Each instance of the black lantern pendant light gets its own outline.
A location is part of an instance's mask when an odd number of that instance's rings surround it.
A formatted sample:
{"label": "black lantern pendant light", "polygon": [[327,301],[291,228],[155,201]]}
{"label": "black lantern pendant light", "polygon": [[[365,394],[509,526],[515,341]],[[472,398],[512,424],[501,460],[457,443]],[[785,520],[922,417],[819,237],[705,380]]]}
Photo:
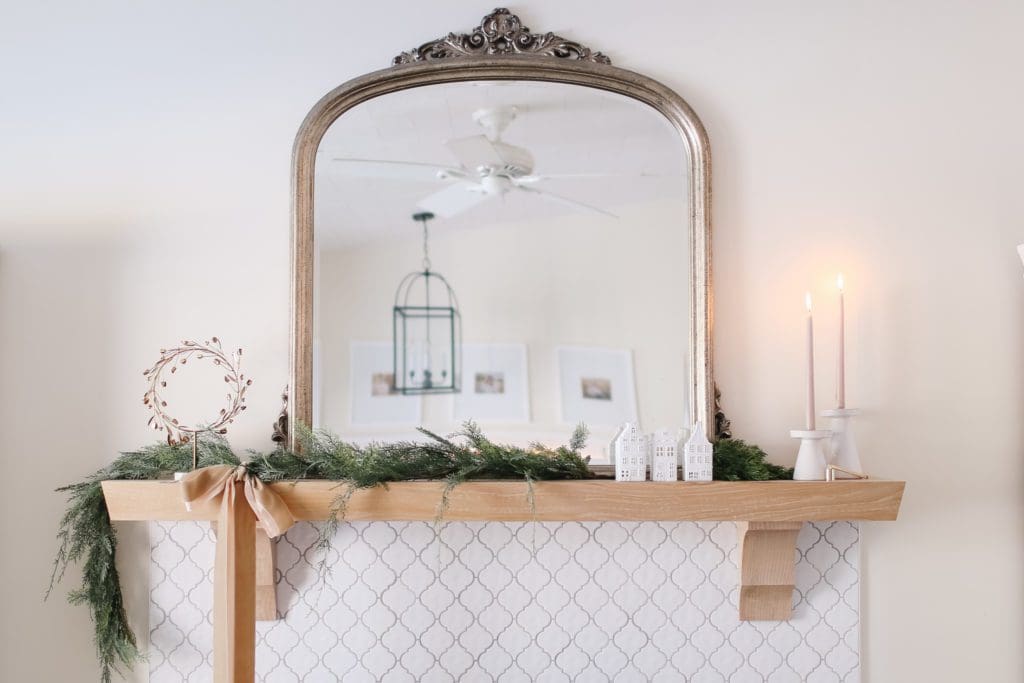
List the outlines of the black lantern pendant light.
{"label": "black lantern pendant light", "polygon": [[401,282],[396,292],[393,311],[394,378],[396,392],[404,394],[457,393],[460,389],[461,347],[461,320],[454,291],[443,276],[431,270],[428,246],[428,221],[435,217],[431,212],[415,213],[412,218],[423,225],[423,253],[422,270],[409,273]]}

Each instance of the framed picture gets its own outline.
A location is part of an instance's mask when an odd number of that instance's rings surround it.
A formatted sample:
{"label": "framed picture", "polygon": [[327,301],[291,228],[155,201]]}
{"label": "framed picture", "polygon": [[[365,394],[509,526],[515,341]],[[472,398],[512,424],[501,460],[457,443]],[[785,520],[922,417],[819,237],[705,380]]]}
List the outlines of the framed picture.
{"label": "framed picture", "polygon": [[470,419],[483,422],[528,422],[530,418],[527,352],[525,344],[464,344],[462,348],[462,383],[461,392],[453,396],[453,418],[460,423]]}
{"label": "framed picture", "polygon": [[399,425],[409,427],[419,426],[421,419],[421,397],[415,395],[407,396],[395,392],[393,370],[393,345],[389,342],[352,342],[350,355],[351,393],[351,424],[356,425]]}
{"label": "framed picture", "polygon": [[633,368],[632,352],[628,350],[569,346],[556,347],[561,401],[561,417],[563,422],[573,424],[581,422],[594,426],[614,426],[637,421],[636,389]]}

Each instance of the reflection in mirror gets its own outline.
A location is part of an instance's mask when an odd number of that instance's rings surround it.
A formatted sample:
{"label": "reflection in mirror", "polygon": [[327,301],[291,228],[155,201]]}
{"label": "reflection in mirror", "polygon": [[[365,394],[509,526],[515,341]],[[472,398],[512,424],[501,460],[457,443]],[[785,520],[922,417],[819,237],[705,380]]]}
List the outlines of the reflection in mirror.
{"label": "reflection in mirror", "polygon": [[[449,434],[468,418],[478,421],[490,437],[514,443],[563,443],[574,423],[585,422],[592,431],[589,453],[599,460],[622,422],[639,420],[644,429],[688,427],[687,374],[690,310],[687,150],[669,121],[649,106],[621,95],[575,85],[528,81],[438,83],[383,95],[346,112],[328,129],[317,152],[314,201],[315,255],[313,366],[313,423],[355,441],[414,438],[418,426]],[[417,290],[407,297],[401,287],[413,280]]]}

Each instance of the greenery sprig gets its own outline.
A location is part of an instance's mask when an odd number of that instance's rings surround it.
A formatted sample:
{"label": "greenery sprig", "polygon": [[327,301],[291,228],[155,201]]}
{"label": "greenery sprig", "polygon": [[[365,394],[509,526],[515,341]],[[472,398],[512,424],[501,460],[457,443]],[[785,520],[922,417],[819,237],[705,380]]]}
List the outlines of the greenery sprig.
{"label": "greenery sprig", "polygon": [[[47,592],[48,597],[70,564],[82,564],[81,585],[69,593],[69,602],[89,607],[94,627],[94,639],[103,683],[110,683],[113,670],[120,672],[121,665],[130,668],[142,658],[134,634],[128,625],[119,578],[115,562],[117,542],[101,487],[103,480],[151,480],[167,476],[176,471],[184,471],[191,467],[192,459],[191,448],[160,443],[137,451],[123,453],[110,465],[98,471],[81,482],[56,489],[68,495],[68,506],[59,524],[58,535],[59,546]],[[223,439],[209,439],[199,443],[198,462],[200,467],[218,464],[239,464],[238,460]]]}
{"label": "greenery sprig", "polygon": [[768,462],[766,453],[759,446],[737,439],[723,438],[716,441],[713,448],[713,476],[714,480],[736,481],[793,479],[793,468],[787,468]]}

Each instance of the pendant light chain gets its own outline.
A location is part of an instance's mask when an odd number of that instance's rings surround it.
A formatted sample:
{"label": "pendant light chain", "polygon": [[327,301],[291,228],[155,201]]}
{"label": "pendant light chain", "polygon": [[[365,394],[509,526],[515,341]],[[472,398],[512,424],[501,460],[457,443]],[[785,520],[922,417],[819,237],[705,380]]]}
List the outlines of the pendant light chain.
{"label": "pendant light chain", "polygon": [[432,214],[426,213],[421,213],[420,215],[423,227],[423,261],[424,273],[425,301],[428,311],[428,315],[426,323],[426,367],[424,371],[426,375],[425,380],[428,386],[430,384],[432,376],[431,359],[432,361],[431,336],[431,324],[429,313],[431,307],[430,290],[431,280],[428,238],[428,221]]}
{"label": "pendant light chain", "polygon": [[422,264],[425,272],[429,274],[431,263],[429,256],[428,231],[428,220],[426,215],[420,214],[423,227],[423,257]]}

